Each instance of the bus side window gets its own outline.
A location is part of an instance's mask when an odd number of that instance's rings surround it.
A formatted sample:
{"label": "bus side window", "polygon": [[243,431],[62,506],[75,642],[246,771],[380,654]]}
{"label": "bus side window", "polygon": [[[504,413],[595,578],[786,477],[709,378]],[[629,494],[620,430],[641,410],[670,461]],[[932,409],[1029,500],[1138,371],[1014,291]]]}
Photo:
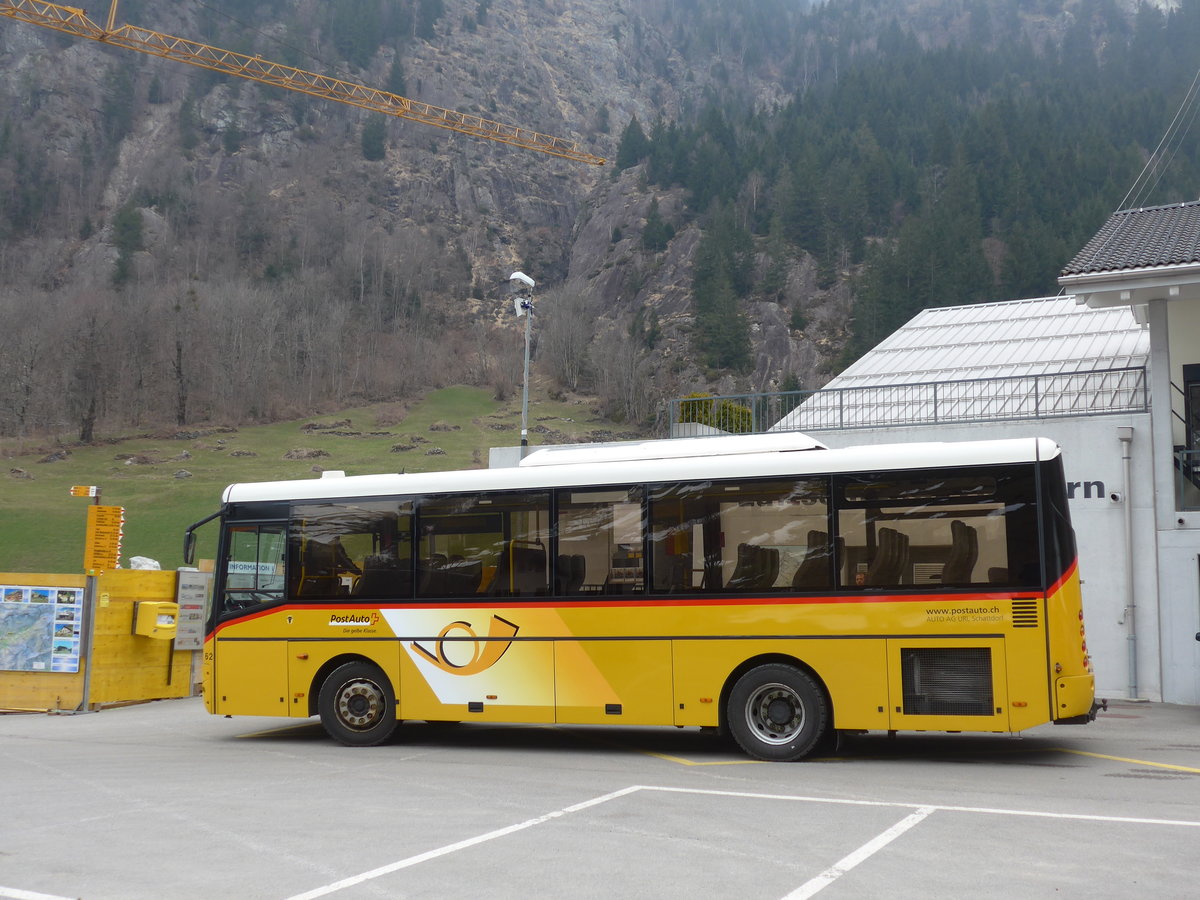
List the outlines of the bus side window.
{"label": "bus side window", "polygon": [[411,500],[394,500],[299,504],[292,509],[289,545],[289,593],[300,600],[348,600],[352,597],[408,599],[412,591],[398,575],[411,561]]}
{"label": "bus side window", "polygon": [[1028,573],[1028,556],[1036,560],[1036,524],[1029,477],[1002,467],[982,467],[978,470],[842,476],[839,487],[838,531],[846,546],[845,587],[961,587],[1010,581],[1016,564]]}
{"label": "bus side window", "polygon": [[[713,483],[667,485],[655,491],[651,503],[654,591],[666,593],[684,590],[744,592],[769,592],[791,588],[806,557],[808,535],[828,532],[828,481],[823,478],[749,481],[738,484]],[[832,580],[831,562],[826,555],[823,572],[811,565],[803,578],[810,582],[806,587],[830,587]]]}
{"label": "bus side window", "polygon": [[481,494],[454,494],[423,498],[418,505],[418,527],[420,535],[416,550],[416,594],[419,599],[435,601],[478,596],[547,596],[550,592],[548,550],[550,535],[550,495],[546,491]]}
{"label": "bus side window", "polygon": [[555,588],[558,595],[620,595],[639,594],[645,591],[646,567],[644,561],[641,488],[618,487],[602,489],[577,490],[563,489],[557,493],[557,547]]}

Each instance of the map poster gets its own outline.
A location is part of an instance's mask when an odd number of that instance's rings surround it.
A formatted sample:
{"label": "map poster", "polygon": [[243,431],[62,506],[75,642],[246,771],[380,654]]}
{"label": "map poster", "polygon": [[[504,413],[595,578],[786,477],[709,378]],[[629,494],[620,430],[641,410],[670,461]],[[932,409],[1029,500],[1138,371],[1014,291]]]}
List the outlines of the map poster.
{"label": "map poster", "polygon": [[0,584],[0,670],[19,671],[78,673],[80,662],[84,588],[80,587],[55,587]]}

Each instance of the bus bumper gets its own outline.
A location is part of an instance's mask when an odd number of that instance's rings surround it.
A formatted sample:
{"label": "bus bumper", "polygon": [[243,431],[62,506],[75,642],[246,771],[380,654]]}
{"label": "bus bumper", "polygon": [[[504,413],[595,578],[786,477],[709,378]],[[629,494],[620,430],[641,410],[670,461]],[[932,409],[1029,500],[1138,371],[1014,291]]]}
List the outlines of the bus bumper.
{"label": "bus bumper", "polygon": [[1085,724],[1094,720],[1099,709],[1106,708],[1107,701],[1096,701],[1094,690],[1094,676],[1090,674],[1081,676],[1061,677],[1056,680],[1057,715],[1053,720],[1055,724]]}

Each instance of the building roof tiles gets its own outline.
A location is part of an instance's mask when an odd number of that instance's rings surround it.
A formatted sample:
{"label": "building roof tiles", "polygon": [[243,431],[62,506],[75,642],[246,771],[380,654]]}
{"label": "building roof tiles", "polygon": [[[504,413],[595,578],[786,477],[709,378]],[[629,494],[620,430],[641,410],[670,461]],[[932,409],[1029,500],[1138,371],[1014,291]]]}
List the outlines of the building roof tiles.
{"label": "building roof tiles", "polygon": [[1200,264],[1200,200],[1161,206],[1118,211],[1114,214],[1060,273],[1064,277],[1126,270]]}

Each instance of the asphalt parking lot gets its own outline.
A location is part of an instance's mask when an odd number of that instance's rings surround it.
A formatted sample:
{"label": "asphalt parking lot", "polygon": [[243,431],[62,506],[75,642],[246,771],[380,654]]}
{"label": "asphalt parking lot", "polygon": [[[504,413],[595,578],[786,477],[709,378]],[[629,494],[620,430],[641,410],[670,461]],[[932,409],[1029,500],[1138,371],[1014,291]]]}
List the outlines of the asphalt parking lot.
{"label": "asphalt parking lot", "polygon": [[195,697],[70,716],[0,715],[0,898],[229,898],[634,897],[838,898],[863,897],[1195,897],[1200,843],[1200,708],[1117,702],[1091,726],[1043,726],[1020,735],[868,735],[849,738],[828,756],[796,765],[753,762],[716,737],[691,730],[404,724],[391,744],[354,750],[329,741],[317,721],[209,717]]}

